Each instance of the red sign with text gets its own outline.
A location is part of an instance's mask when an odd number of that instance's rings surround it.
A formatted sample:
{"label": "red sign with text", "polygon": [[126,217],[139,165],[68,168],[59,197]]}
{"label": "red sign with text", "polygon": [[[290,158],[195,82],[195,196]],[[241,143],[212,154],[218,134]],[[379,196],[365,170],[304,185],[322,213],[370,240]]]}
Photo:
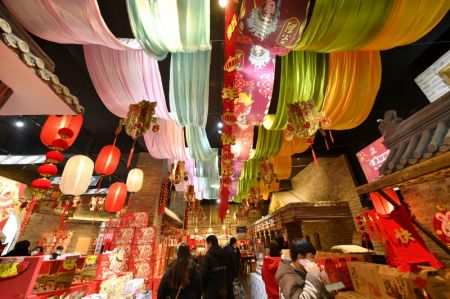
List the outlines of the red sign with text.
{"label": "red sign with text", "polygon": [[375,141],[368,146],[363,149],[356,154],[367,180],[369,184],[370,183],[376,180],[379,176],[379,169],[386,160],[390,150],[386,148],[383,144],[384,139],[385,138],[381,137]]}

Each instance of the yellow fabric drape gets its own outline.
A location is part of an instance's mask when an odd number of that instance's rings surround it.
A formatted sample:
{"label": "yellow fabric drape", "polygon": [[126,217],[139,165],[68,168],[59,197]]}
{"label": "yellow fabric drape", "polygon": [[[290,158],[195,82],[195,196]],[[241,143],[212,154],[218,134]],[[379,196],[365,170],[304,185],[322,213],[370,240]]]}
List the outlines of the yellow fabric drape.
{"label": "yellow fabric drape", "polygon": [[378,51],[354,51],[346,52],[330,53],[329,62],[329,75],[327,89],[322,110],[330,120],[330,124],[324,129],[342,130],[351,129],[361,124],[368,116],[373,106],[381,81],[381,59]]}
{"label": "yellow fabric drape", "polygon": [[269,158],[269,163],[270,161],[273,165],[274,171],[276,173],[277,177],[279,180],[283,179],[287,179],[289,178],[291,174],[292,162],[292,157],[289,155],[278,155],[273,157]]}
{"label": "yellow fabric drape", "polygon": [[368,50],[382,50],[389,49],[394,47],[408,44],[416,41],[425,35],[435,27],[442,19],[446,14],[450,8],[450,1],[446,0],[430,0],[426,1],[420,0],[395,0],[391,12],[384,25],[376,37],[362,48]]}
{"label": "yellow fabric drape", "polygon": [[278,155],[284,156],[293,155],[293,154],[305,152],[310,146],[307,142],[306,138],[294,137],[291,141],[287,141],[283,135],[283,139],[281,147],[278,153]]}
{"label": "yellow fabric drape", "polygon": [[299,42],[294,49],[297,50],[308,50],[320,52],[329,52],[351,50],[362,48],[376,36],[381,30],[390,14],[394,1],[390,0],[316,0],[310,20]]}

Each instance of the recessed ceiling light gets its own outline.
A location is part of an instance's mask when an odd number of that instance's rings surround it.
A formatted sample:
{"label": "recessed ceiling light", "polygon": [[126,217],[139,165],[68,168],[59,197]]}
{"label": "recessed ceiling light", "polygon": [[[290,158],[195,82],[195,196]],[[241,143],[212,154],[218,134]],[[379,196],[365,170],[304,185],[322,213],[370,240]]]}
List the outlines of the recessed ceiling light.
{"label": "recessed ceiling light", "polygon": [[25,124],[24,124],[23,120],[19,119],[17,119],[15,123],[16,127],[20,128],[24,127]]}
{"label": "recessed ceiling light", "polygon": [[222,130],[218,130],[218,133],[221,134],[222,134]]}
{"label": "recessed ceiling light", "polygon": [[218,125],[217,123],[218,128],[222,128],[223,127],[223,123],[222,122],[218,122]]}
{"label": "recessed ceiling light", "polygon": [[219,3],[220,7],[225,8],[227,4],[227,0],[219,0]]}

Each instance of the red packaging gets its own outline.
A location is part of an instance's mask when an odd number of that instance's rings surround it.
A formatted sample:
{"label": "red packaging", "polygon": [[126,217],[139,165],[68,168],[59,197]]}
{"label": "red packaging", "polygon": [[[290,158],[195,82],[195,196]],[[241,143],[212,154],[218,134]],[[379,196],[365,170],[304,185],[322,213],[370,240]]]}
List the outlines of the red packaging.
{"label": "red packaging", "polygon": [[97,263],[97,270],[95,278],[95,280],[102,280],[106,278],[106,274],[108,271],[110,263],[109,256],[108,254],[99,254],[97,258],[96,265]]}
{"label": "red packaging", "polygon": [[154,244],[155,243],[156,235],[156,228],[149,226],[151,227],[137,228],[136,227],[133,240],[133,244],[138,245]]}
{"label": "red packaging", "polygon": [[129,227],[140,228],[144,228],[148,226],[149,213],[147,212],[130,212],[123,214],[121,218],[120,227]]}
{"label": "red packaging", "polygon": [[134,278],[142,278],[147,281],[152,279],[153,271],[152,262],[149,261],[147,262],[129,263],[129,268],[130,272],[132,269],[134,276]]}
{"label": "red packaging", "polygon": [[132,245],[131,248],[131,254],[130,259],[134,262],[146,262],[154,258],[155,254],[154,249],[155,249],[154,244],[149,244],[145,245]]}
{"label": "red packaging", "polygon": [[113,239],[111,247],[114,248],[114,245],[125,244],[131,244],[133,240],[134,234],[134,228],[128,227],[124,228],[116,228],[114,232]]}

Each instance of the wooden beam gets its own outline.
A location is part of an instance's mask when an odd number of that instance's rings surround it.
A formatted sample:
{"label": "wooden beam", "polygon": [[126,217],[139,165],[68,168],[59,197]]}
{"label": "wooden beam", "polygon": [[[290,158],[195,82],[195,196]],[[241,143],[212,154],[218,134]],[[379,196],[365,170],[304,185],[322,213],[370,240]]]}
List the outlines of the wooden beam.
{"label": "wooden beam", "polygon": [[390,188],[405,185],[415,184],[450,176],[450,152],[446,152],[444,153],[419,163],[397,171],[394,173],[383,177],[378,180],[368,184],[357,187],[356,190],[358,194],[364,194],[377,191],[377,190]]}
{"label": "wooden beam", "polygon": [[13,90],[0,80],[0,110],[9,99],[12,95],[13,94]]}

